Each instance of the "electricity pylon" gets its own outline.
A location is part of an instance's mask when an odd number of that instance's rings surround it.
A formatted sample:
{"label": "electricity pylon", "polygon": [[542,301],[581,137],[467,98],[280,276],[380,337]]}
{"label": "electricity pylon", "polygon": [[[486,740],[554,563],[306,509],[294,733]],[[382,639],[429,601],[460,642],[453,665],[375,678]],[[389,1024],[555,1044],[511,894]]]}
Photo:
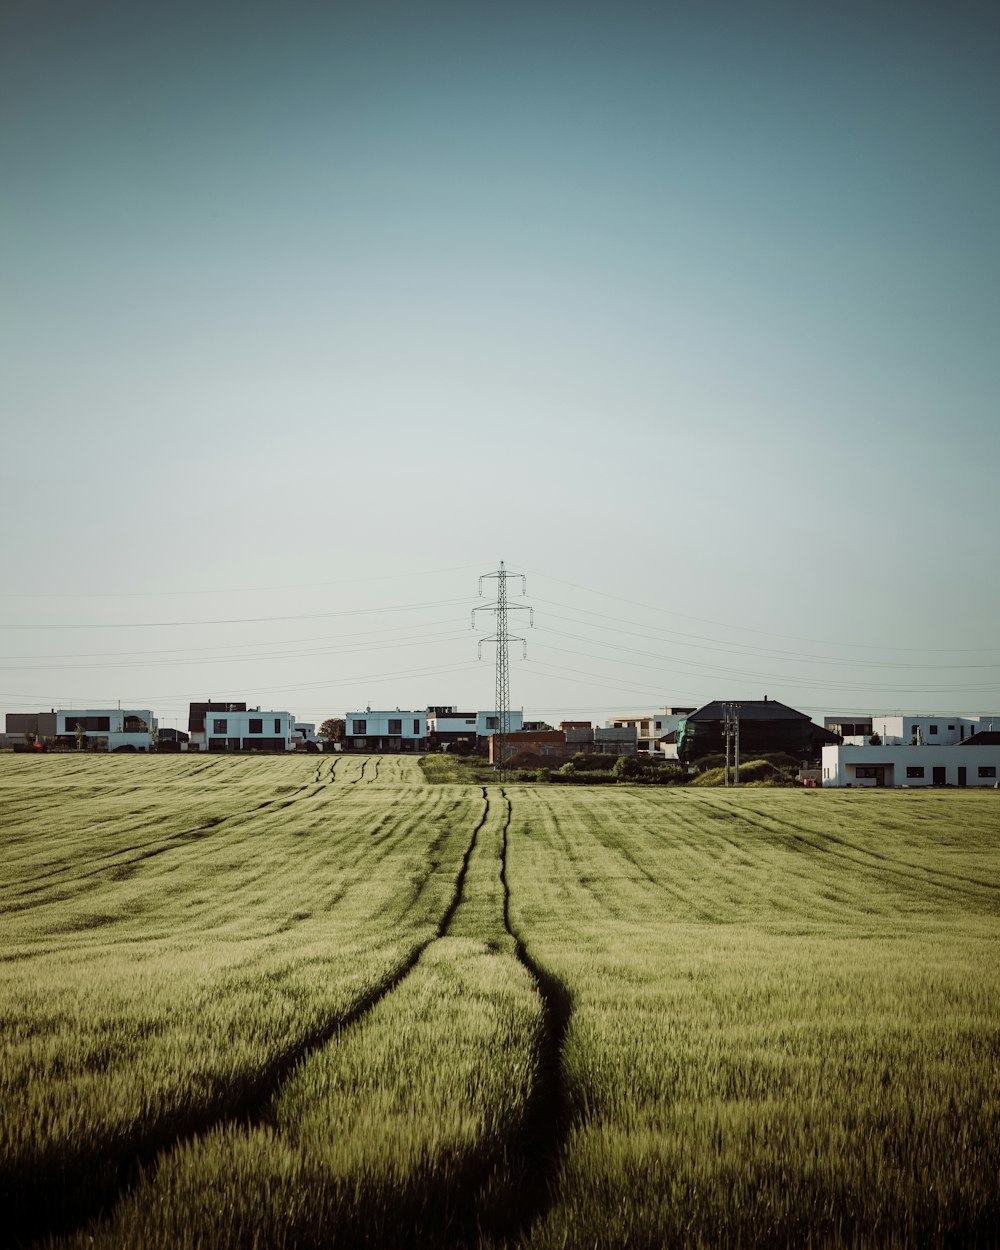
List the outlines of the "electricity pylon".
{"label": "electricity pylon", "polygon": [[[725,785],[739,785],[740,749],[739,743],[740,711],[740,704],[736,702],[724,702],[723,707],[723,731],[726,749],[725,776]],[[735,764],[731,775],[730,762],[733,755],[735,756]]]}
{"label": "electricity pylon", "polygon": [[494,764],[498,780],[502,781],[509,754],[508,738],[510,729],[509,668],[508,642],[521,641],[525,659],[527,652],[526,638],[508,633],[507,614],[509,610],[529,610],[529,624],[533,626],[533,609],[527,605],[516,605],[508,607],[506,582],[508,577],[520,577],[522,584],[522,595],[526,593],[526,581],[523,574],[508,573],[502,560],[497,571],[482,575],[479,579],[479,593],[482,597],[484,580],[496,577],[498,584],[497,598],[494,603],[477,607],[472,610],[472,626],[476,625],[476,611],[494,612],[496,616],[497,630],[494,636],[480,639],[478,646],[478,658],[482,659],[482,647],[484,642],[496,642],[496,699],[497,729],[494,735]]}

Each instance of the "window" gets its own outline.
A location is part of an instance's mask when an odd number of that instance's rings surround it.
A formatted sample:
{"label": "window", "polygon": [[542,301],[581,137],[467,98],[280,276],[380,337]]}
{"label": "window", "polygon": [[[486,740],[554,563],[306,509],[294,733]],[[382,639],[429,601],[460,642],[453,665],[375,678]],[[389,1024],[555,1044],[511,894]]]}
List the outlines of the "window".
{"label": "window", "polygon": [[925,774],[924,766],[907,766],[906,771],[906,778],[923,778]]}
{"label": "window", "polygon": [[928,733],[935,736],[938,732],[938,725],[934,724],[930,724],[928,727]]}
{"label": "window", "polygon": [[401,718],[390,718],[388,721],[388,734],[391,736],[400,736],[402,733],[402,722]]}
{"label": "window", "polygon": [[953,724],[949,724],[946,728],[950,731],[954,731],[956,726]]}
{"label": "window", "polygon": [[281,734],[281,721],[280,717],[274,717],[274,734]]}
{"label": "window", "polygon": [[420,728],[420,722],[419,718],[413,718],[413,735],[419,736],[421,731]]}
{"label": "window", "polygon": [[978,778],[996,778],[997,774],[996,766],[978,766]]}
{"label": "window", "polygon": [[352,721],[352,735],[365,735],[367,731],[367,724],[366,719],[356,719]]}
{"label": "window", "polygon": [[860,779],[877,779],[880,773],[880,769],[874,766],[857,766],[855,772],[855,776]]}
{"label": "window", "polygon": [[213,733],[217,735],[223,735],[227,733],[228,729],[228,724],[226,719],[213,719]]}
{"label": "window", "polygon": [[263,734],[263,718],[249,718],[249,734]]}
{"label": "window", "polygon": [[486,716],[486,726],[487,730],[497,730],[499,726],[499,719],[495,716]]}

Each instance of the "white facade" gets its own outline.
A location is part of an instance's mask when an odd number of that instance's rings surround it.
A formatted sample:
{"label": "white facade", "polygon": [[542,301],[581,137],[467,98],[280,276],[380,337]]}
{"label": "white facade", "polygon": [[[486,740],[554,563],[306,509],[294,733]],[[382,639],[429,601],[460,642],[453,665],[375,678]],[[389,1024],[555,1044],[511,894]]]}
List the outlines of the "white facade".
{"label": "white facade", "polygon": [[[476,716],[476,731],[479,738],[484,739],[499,731],[499,713],[495,710],[488,711],[477,711]],[[523,731],[523,710],[511,710],[509,712],[509,721],[508,728],[511,733]]]}
{"label": "white facade", "polygon": [[885,745],[909,745],[950,746],[961,742],[981,730],[1000,729],[1000,716],[958,716],[951,714],[941,715],[872,716],[872,735],[877,734]]}
{"label": "white facade", "polygon": [[[207,711],[204,735],[198,735],[206,744],[209,750],[289,750],[293,748],[294,716],[287,711],[263,711],[258,708],[244,711]],[[192,746],[196,737],[192,733]]]}
{"label": "white facade", "polygon": [[426,748],[427,726],[427,711],[403,710],[397,708],[393,710],[378,710],[350,711],[346,713],[343,749],[363,751],[422,751]]}
{"label": "white facade", "polygon": [[477,727],[477,714],[473,712],[467,713],[454,711],[448,712],[428,712],[427,723],[429,732],[434,733],[468,734],[474,737]]}
{"label": "white facade", "polygon": [[[995,787],[1000,776],[1000,746],[920,745],[880,744],[855,742],[822,747],[822,786],[827,787],[847,786],[868,787],[884,786],[909,787],[940,785],[978,787]],[[946,718],[944,723],[956,724],[956,718]]]}
{"label": "white facade", "polygon": [[150,709],[60,709],[56,711],[56,737],[75,738],[77,724],[82,725],[87,742],[106,740],[108,750],[113,751],[122,748],[131,748],[138,751],[147,751],[151,748],[157,723]]}

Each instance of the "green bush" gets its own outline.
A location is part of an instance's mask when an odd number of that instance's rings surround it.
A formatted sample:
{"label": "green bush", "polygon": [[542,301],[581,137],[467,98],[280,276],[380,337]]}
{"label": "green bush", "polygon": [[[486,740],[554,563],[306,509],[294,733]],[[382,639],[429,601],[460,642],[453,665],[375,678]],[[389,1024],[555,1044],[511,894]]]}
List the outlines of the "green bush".
{"label": "green bush", "polygon": [[584,771],[611,771],[614,767],[617,757],[600,753],[576,752],[572,758],[572,762],[577,769]]}
{"label": "green bush", "polygon": [[620,780],[630,780],[639,777],[643,771],[641,763],[637,758],[630,756],[618,756],[612,769],[612,774]]}

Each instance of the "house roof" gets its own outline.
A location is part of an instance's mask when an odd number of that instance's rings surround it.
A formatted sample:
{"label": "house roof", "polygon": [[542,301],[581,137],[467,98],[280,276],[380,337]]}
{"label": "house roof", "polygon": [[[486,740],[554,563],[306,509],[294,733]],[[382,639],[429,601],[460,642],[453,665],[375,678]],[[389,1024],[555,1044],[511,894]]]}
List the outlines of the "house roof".
{"label": "house roof", "polygon": [[964,746],[1000,746],[1000,731],[990,730],[983,730],[975,733],[962,741],[957,745]]}
{"label": "house roof", "polygon": [[[810,717],[776,700],[739,700],[738,713],[740,721],[758,721],[793,720],[810,721]],[[698,722],[711,722],[725,720],[724,705],[722,701],[712,701],[688,716],[688,720]]]}

